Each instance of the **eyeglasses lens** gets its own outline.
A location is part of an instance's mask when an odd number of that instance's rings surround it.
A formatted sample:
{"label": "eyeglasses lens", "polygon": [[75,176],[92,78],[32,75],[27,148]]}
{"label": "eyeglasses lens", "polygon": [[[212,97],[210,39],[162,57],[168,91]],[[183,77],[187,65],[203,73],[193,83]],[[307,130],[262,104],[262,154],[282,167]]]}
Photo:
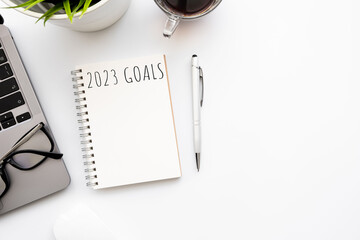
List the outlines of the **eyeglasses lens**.
{"label": "eyeglasses lens", "polygon": [[[52,150],[51,147],[51,143],[47,136],[44,132],[40,130],[40,131],[36,132],[27,142],[23,144],[18,148],[17,147],[16,151],[23,150],[29,150],[29,149],[41,151],[45,151],[47,152]],[[45,159],[45,158],[46,157],[35,154],[27,153],[19,153],[13,156],[13,160],[19,165],[24,168],[30,168],[34,166],[40,162],[41,161]]]}
{"label": "eyeglasses lens", "polygon": [[6,186],[6,185],[3,179],[0,177],[0,197],[5,190]]}

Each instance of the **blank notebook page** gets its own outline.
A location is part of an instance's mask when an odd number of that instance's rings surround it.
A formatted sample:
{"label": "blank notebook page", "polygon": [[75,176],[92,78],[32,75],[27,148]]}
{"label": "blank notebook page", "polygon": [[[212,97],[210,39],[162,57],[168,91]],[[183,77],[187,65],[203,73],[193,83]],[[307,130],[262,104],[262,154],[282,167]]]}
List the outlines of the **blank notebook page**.
{"label": "blank notebook page", "polygon": [[82,116],[83,120],[90,119],[83,126],[89,125],[91,129],[86,129],[83,133],[90,133],[87,139],[93,141],[85,147],[92,149],[87,154],[91,156],[86,163],[94,163],[89,169],[89,179],[95,189],[165,179],[180,177],[181,172],[169,84],[165,55],[154,56],[103,63],[82,65],[75,68],[83,70],[76,75],[80,77],[78,90],[80,99],[86,97],[79,105],[85,105],[80,112],[87,113]]}

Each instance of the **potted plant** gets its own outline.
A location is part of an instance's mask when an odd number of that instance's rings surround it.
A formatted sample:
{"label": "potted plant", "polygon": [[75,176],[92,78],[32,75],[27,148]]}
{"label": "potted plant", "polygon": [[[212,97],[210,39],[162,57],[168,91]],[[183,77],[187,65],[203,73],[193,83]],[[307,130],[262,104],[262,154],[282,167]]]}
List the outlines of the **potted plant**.
{"label": "potted plant", "polygon": [[13,8],[25,14],[36,18],[38,21],[43,20],[44,24],[47,22],[74,30],[87,32],[90,31],[95,31],[103,29],[111,25],[121,18],[129,7],[130,0],[1,0],[11,8]]}

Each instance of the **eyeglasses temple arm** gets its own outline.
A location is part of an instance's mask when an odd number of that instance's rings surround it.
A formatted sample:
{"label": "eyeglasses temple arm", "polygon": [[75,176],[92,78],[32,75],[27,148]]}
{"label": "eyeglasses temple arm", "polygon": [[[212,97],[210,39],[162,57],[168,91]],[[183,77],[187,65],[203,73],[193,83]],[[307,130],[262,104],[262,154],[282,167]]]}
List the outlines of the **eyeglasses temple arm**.
{"label": "eyeglasses temple arm", "polygon": [[37,125],[30,131],[18,142],[0,159],[0,164],[2,164],[5,159],[9,156],[9,154],[16,150],[17,148],[26,142],[39,130],[43,127],[43,123],[40,123]]}
{"label": "eyeglasses temple arm", "polygon": [[39,155],[50,158],[57,159],[58,159],[62,158],[63,154],[61,153],[49,152],[34,150],[30,149],[28,150],[21,150],[16,152],[16,154],[23,153],[30,153]]}

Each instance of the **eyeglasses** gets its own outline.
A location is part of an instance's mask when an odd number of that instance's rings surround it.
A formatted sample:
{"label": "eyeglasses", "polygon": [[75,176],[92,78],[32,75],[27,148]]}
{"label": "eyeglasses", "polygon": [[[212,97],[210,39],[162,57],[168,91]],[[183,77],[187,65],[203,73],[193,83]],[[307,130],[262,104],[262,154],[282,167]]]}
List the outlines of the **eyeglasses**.
{"label": "eyeglasses", "polygon": [[6,164],[10,164],[14,168],[24,171],[28,171],[33,169],[37,167],[42,164],[45,160],[49,158],[56,159],[61,159],[64,154],[51,152],[54,150],[54,143],[50,135],[46,130],[43,123],[39,123],[16,142],[14,146],[0,159],[0,199],[6,194],[9,189],[10,185],[10,179],[7,173],[5,168]]}

